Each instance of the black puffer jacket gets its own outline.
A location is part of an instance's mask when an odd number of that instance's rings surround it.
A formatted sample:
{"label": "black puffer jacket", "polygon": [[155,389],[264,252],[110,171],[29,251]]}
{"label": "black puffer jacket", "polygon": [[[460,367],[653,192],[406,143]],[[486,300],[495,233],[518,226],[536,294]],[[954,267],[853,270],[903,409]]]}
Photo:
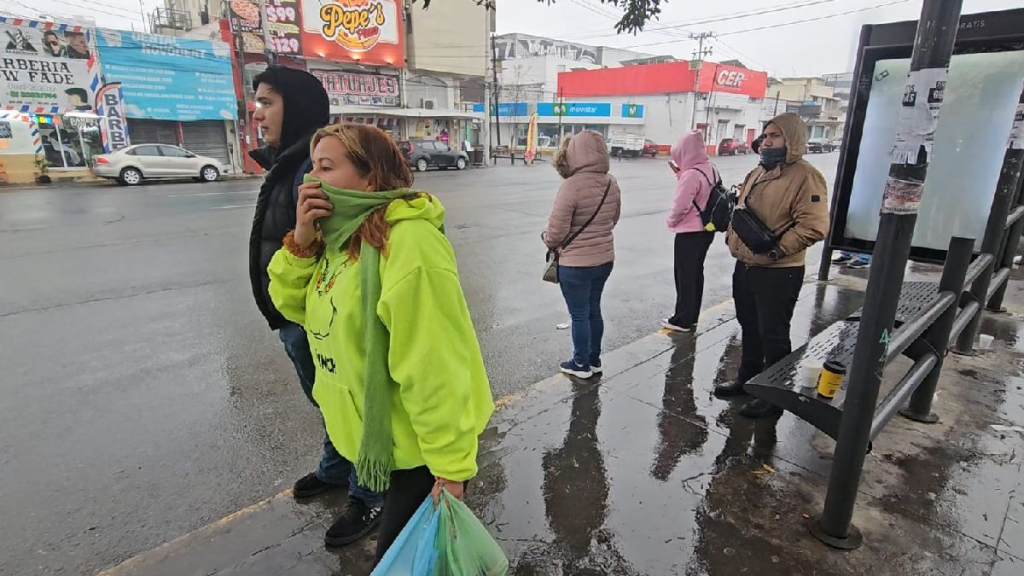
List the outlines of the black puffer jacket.
{"label": "black puffer jacket", "polygon": [[306,72],[279,66],[269,66],[268,71],[271,82],[284,101],[284,113],[281,145],[277,147],[266,147],[250,152],[250,156],[265,169],[269,170],[259,192],[250,236],[249,255],[250,280],[256,304],[272,329],[279,329],[288,322],[273,306],[268,292],[269,280],[267,268],[272,257],[281,248],[285,234],[294,227],[296,218],[295,185],[298,172],[309,158],[309,143],[315,130],[329,123],[329,100],[320,81]]}

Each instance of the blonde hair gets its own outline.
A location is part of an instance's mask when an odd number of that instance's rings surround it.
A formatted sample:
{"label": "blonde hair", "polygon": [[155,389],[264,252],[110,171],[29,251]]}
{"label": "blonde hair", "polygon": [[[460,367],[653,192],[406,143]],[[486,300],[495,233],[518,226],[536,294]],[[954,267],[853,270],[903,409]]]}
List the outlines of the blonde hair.
{"label": "blonde hair", "polygon": [[[362,177],[367,178],[374,192],[410,188],[413,182],[413,176],[404,156],[392,138],[376,126],[348,123],[330,125],[317,131],[311,141],[310,150],[311,158],[316,147],[324,138],[335,137],[345,146],[345,155]],[[347,250],[350,261],[358,260],[362,240],[385,254],[390,225],[385,219],[386,205],[374,211],[348,240]],[[402,199],[409,201],[418,197],[420,193],[412,193]]]}

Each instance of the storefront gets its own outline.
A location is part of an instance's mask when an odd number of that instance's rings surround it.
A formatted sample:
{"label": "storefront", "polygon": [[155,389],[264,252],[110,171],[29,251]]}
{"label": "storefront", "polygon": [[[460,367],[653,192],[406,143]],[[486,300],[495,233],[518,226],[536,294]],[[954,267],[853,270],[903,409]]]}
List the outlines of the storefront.
{"label": "storefront", "polygon": [[502,103],[499,109],[499,116],[501,124],[501,142],[505,145],[511,143],[518,149],[526,149],[529,120],[533,113],[537,113],[538,148],[542,151],[554,151],[564,137],[586,131],[595,131],[607,138],[619,133],[643,134],[645,129],[645,107],[641,105],[622,105],[617,107],[609,102],[541,102],[535,103],[520,102],[516,103]]}
{"label": "storefront", "polygon": [[[718,63],[669,62],[654,64],[559,73],[559,91],[576,95],[577,102],[598,105],[606,103],[625,120],[642,118],[642,131],[635,132],[653,141],[663,149],[668,149],[684,133],[692,128],[700,129],[712,154],[723,139],[731,138],[750,142],[762,124],[762,104],[767,88],[767,73]],[[699,75],[695,63],[702,66]]]}
{"label": "storefront", "polygon": [[141,119],[129,119],[127,123],[132,144],[166,144],[179,146],[196,154],[218,159],[225,165],[232,165],[233,148],[229,142],[228,133],[230,126],[226,126],[224,121],[212,120],[203,120],[187,122]]}
{"label": "storefront", "polygon": [[94,49],[94,33],[92,29],[55,23],[0,17],[0,31],[8,39],[0,63],[0,106],[4,111],[0,118],[0,168],[8,182],[31,182],[45,170],[53,176],[74,177],[88,175],[91,157],[99,152],[98,137],[99,118],[93,108],[99,73],[98,66],[92,56]]}
{"label": "storefront", "polygon": [[400,81],[396,74],[374,73],[359,72],[336,67],[329,68],[325,64],[310,64],[309,72],[320,79],[329,97],[332,123],[345,122],[374,125],[388,133],[396,140],[401,139],[401,125],[396,117],[387,115],[388,111],[398,109],[401,105]]}
{"label": "storefront", "polygon": [[222,42],[99,29],[97,39],[104,80],[108,82],[120,82],[129,139],[132,144],[157,143],[179,146],[197,154],[220,160],[223,166],[237,170],[240,165],[233,128],[237,107],[229,45]]}

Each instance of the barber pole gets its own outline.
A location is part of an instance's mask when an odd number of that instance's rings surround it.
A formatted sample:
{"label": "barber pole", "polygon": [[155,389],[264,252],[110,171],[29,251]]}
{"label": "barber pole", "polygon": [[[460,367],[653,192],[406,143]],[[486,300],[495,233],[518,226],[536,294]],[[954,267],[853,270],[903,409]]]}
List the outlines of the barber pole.
{"label": "barber pole", "polygon": [[97,113],[101,118],[101,134],[104,153],[114,152],[130,145],[128,129],[124,112],[123,96],[120,83],[111,83],[103,86],[96,94],[96,107]]}

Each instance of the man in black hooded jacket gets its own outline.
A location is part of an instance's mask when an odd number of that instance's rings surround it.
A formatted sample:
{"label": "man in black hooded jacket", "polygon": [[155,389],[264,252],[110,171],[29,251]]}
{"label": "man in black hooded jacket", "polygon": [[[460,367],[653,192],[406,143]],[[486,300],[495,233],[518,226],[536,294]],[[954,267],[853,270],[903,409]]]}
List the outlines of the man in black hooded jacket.
{"label": "man in black hooded jacket", "polygon": [[[304,392],[315,405],[312,393],[316,370],[306,335],[302,327],[288,321],[275,309],[268,292],[269,282],[267,267],[272,257],[282,247],[284,235],[296,225],[297,187],[303,175],[310,171],[310,141],[315,131],[330,122],[329,100],[320,80],[304,71],[273,65],[253,79],[257,108],[253,118],[259,125],[265,145],[249,155],[268,171],[259,193],[250,237],[249,254],[250,279],[256,304],[272,329],[277,331],[294,365]],[[345,545],[361,538],[378,523],[382,496],[357,485],[354,466],[337,452],[325,432],[322,456],[318,469],[298,480],[294,486],[295,498],[306,498],[336,488],[349,487],[350,505],[327,534],[326,543],[333,546]]]}

